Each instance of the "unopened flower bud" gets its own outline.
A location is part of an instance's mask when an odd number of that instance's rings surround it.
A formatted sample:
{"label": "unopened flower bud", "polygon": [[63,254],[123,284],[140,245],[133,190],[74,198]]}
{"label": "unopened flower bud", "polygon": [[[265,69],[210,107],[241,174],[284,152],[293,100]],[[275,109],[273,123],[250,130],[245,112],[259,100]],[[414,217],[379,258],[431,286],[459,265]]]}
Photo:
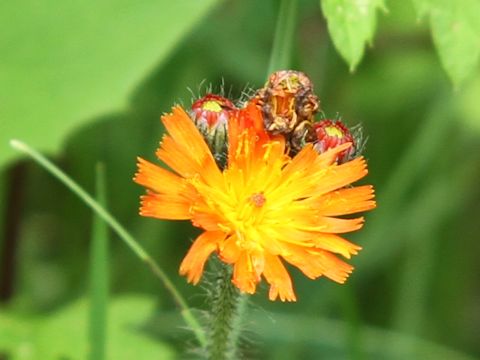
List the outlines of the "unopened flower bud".
{"label": "unopened flower bud", "polygon": [[219,126],[225,125],[227,122],[231,111],[235,109],[234,104],[226,98],[218,95],[208,94],[203,97],[195,101],[192,106],[192,110],[197,127],[201,128],[205,128],[209,131],[215,130]]}
{"label": "unopened flower bud", "polygon": [[314,148],[318,153],[322,153],[330,149],[345,143],[352,143],[351,147],[340,153],[337,157],[337,162],[342,163],[348,161],[355,153],[356,143],[354,138],[348,128],[339,120],[332,120],[326,119],[312,125],[316,133],[317,139],[314,143]]}
{"label": "unopened flower bud", "polygon": [[235,105],[231,101],[224,97],[212,94],[208,94],[203,97],[195,101],[192,106],[192,117],[197,127],[203,135],[216,159],[219,166],[223,167],[225,159],[227,147],[228,146],[227,129],[228,120],[236,109]]}

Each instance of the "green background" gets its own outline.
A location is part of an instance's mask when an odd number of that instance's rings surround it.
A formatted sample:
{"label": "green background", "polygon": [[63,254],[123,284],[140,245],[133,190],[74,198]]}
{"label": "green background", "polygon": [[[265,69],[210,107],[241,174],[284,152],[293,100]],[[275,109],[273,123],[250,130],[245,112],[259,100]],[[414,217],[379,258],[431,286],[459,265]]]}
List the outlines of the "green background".
{"label": "green background", "polygon": [[[368,138],[365,154],[370,166],[366,182],[375,185],[379,208],[366,215],[365,229],[349,237],[365,249],[351,261],[357,268],[345,286],[322,279],[311,281],[292,268],[298,303],[269,303],[264,285],[252,299],[249,315],[249,357],[263,359],[472,359],[480,356],[480,262],[480,200],[480,76],[478,69],[480,42],[480,6],[478,0],[365,1],[360,9],[347,0],[300,0],[290,56],[293,68],[306,72],[312,80],[326,116],[334,117],[338,112],[349,126],[361,123]],[[163,130],[158,119],[176,102],[189,106],[193,95],[203,94],[208,83],[218,90],[222,80],[236,98],[247,85],[258,89],[266,80],[279,5],[277,1],[77,1],[25,1],[0,5],[0,359],[83,359],[88,351],[86,330],[89,259],[92,213],[71,193],[37,165],[19,156],[7,143],[12,138],[21,139],[52,156],[56,163],[90,192],[94,192],[96,163],[105,164],[108,208],[134,234],[171,277],[192,306],[203,307],[202,288],[188,285],[178,274],[178,266],[197,231],[186,222],[170,222],[138,217],[138,197],[144,190],[132,182],[136,155],[152,160]],[[166,359],[187,357],[188,344],[193,342],[164,287],[115,235],[110,236],[110,292],[107,357],[111,359]]]}

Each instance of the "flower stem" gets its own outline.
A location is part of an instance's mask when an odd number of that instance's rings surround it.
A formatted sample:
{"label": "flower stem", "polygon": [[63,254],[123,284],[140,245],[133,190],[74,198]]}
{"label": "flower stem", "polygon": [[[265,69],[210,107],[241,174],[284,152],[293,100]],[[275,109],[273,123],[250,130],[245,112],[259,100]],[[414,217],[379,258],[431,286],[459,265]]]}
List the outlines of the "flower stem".
{"label": "flower stem", "polygon": [[185,300],[176,288],[172,281],[155,261],[141,246],[138,242],[115,218],[78,184],[43,155],[28,145],[18,140],[11,140],[10,145],[15,149],[29,156],[47,171],[61,182],[74,193],[101,218],[109,225],[112,229],[127,245],[143,262],[147,264],[153,273],[158,277],[181,310],[182,317],[187,324],[194,333],[201,346],[205,347],[207,342],[204,332],[198,321],[189,308]]}
{"label": "flower stem", "polygon": [[231,283],[231,266],[217,260],[218,270],[215,271],[210,292],[211,302],[208,333],[207,354],[208,360],[230,360],[239,358],[239,346],[242,323],[241,319],[246,307],[246,295],[242,295],[235,286]]}
{"label": "flower stem", "polygon": [[273,72],[284,69],[288,69],[290,65],[291,56],[295,30],[297,9],[298,7],[298,0],[281,0],[275,31],[272,51],[271,53],[267,76]]}

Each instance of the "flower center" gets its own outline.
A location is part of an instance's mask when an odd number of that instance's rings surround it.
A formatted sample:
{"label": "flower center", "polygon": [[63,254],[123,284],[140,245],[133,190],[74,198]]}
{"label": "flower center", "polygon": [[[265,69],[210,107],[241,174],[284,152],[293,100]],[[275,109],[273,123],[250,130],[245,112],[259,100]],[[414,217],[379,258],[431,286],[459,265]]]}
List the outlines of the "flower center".
{"label": "flower center", "polygon": [[262,207],[264,204],[266,200],[266,199],[263,193],[261,192],[257,193],[255,193],[251,195],[250,200],[256,207]]}

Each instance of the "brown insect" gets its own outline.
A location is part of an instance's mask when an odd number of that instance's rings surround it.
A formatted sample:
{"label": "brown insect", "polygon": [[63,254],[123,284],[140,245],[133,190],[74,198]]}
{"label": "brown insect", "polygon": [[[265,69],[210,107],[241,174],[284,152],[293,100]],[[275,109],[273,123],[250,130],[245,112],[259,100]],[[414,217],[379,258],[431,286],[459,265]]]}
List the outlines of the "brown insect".
{"label": "brown insect", "polygon": [[281,134],[285,135],[290,144],[292,152],[298,152],[307,142],[311,142],[316,139],[315,132],[312,125],[314,116],[319,111],[319,99],[313,92],[313,85],[310,79],[302,72],[291,70],[283,70],[274,73],[270,76],[265,86],[258,91],[256,96],[257,104],[261,107],[264,119],[265,129],[273,134]]}

